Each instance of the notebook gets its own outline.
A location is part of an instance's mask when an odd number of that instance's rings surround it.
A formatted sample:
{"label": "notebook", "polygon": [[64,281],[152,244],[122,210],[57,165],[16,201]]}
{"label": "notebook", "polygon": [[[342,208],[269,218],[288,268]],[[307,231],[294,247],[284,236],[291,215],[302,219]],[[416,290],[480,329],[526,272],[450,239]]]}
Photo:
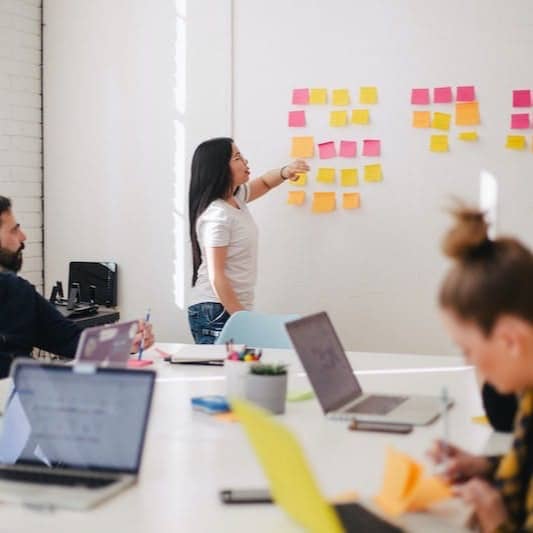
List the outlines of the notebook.
{"label": "notebook", "polygon": [[[326,313],[322,312],[286,323],[286,327],[295,349],[303,365],[324,412],[328,417],[347,420],[373,421],[419,425],[425,425],[436,419],[444,408],[442,399],[437,396],[405,395],[390,395],[374,393],[365,394],[351,366],[331,321]],[[454,403],[449,398],[446,403],[446,410]]]}
{"label": "notebook", "polygon": [[78,510],[91,508],[136,482],[140,468],[155,379],[154,371],[96,367],[92,365],[54,365],[18,359],[12,367],[11,375],[14,385],[5,409],[0,437],[0,501],[21,503],[48,508],[60,507]]}

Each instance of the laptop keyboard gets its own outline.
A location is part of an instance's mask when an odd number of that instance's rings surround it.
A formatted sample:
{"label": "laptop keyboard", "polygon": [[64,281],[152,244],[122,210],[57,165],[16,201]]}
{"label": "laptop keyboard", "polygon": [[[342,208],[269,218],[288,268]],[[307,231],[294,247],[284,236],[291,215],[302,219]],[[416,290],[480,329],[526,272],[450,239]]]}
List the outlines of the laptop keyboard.
{"label": "laptop keyboard", "polygon": [[93,489],[105,487],[116,481],[116,478],[94,478],[82,476],[60,474],[58,473],[29,471],[29,470],[0,470],[0,480],[7,480],[32,483],[49,485],[72,486],[82,486]]}
{"label": "laptop keyboard", "polygon": [[404,402],[409,398],[406,396],[384,396],[372,395],[348,409],[344,412],[374,415],[385,415]]}

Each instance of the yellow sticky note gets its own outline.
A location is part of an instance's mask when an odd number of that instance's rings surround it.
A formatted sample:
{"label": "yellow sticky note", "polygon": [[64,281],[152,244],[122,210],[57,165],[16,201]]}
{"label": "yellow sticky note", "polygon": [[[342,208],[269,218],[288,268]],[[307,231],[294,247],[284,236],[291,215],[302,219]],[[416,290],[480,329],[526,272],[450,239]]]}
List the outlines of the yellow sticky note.
{"label": "yellow sticky note", "polygon": [[296,158],[312,158],[314,155],[314,137],[310,136],[306,136],[304,137],[293,137],[292,140],[291,157]]}
{"label": "yellow sticky note", "polygon": [[241,422],[266,476],[269,481],[271,492],[276,503],[282,507],[286,513],[307,531],[325,531],[333,533],[341,533],[343,529],[337,514],[324,498],[314,478],[302,449],[294,435],[265,411],[245,401],[232,401],[232,408]]}
{"label": "yellow sticky note", "polygon": [[355,168],[346,168],[341,170],[341,185],[346,187],[349,186],[354,186],[358,185],[358,170]]}
{"label": "yellow sticky note", "polygon": [[317,213],[322,213],[334,211],[336,208],[336,198],[334,192],[315,192],[313,195],[312,212]]}
{"label": "yellow sticky note", "polygon": [[488,425],[489,423],[488,417],[485,415],[480,415],[476,416],[473,416],[472,418],[472,422],[478,424],[484,425]]}
{"label": "yellow sticky note", "polygon": [[294,191],[289,191],[288,194],[288,199],[287,203],[290,205],[303,205],[305,202],[306,195],[305,191],[300,191],[296,190]]}
{"label": "yellow sticky note", "polygon": [[382,170],[380,164],[373,164],[369,165],[364,165],[364,180],[367,182],[378,182],[382,180]]}
{"label": "yellow sticky note", "polygon": [[431,135],[430,142],[430,151],[435,152],[445,152],[449,151],[448,139],[448,135]]}
{"label": "yellow sticky note", "polygon": [[459,133],[458,138],[459,140],[466,141],[477,141],[478,137],[477,132],[473,131],[467,131]]}
{"label": "yellow sticky note", "polygon": [[443,130],[449,130],[451,118],[451,115],[447,113],[433,112],[432,128]]}
{"label": "yellow sticky note", "polygon": [[376,104],[378,100],[378,96],[377,87],[369,86],[361,87],[360,86],[359,102],[362,104]]}
{"label": "yellow sticky note", "polygon": [[430,477],[424,477],[419,480],[409,494],[408,499],[408,510],[414,512],[426,510],[431,505],[440,501],[450,498],[452,494],[451,489],[443,480],[435,476]]}
{"label": "yellow sticky note", "polygon": [[353,109],[352,111],[351,120],[352,124],[365,125],[369,124],[370,120],[370,116],[369,111],[368,109]]}
{"label": "yellow sticky note", "polygon": [[309,104],[327,104],[327,89],[323,88],[311,88],[309,91]]}
{"label": "yellow sticky note", "polygon": [[347,115],[346,111],[331,111],[330,114],[330,120],[329,124],[334,127],[341,126],[345,126],[347,123]]}
{"label": "yellow sticky note", "polygon": [[288,180],[289,184],[292,185],[301,186],[305,186],[307,183],[307,173],[305,172],[301,172],[296,174],[299,177],[295,180]]}
{"label": "yellow sticky note", "polygon": [[413,111],[412,125],[416,128],[429,128],[431,125],[431,115],[429,111]]}
{"label": "yellow sticky note", "polygon": [[457,102],[455,105],[455,114],[456,112],[455,123],[457,125],[478,125],[480,122],[479,107],[478,102]]}
{"label": "yellow sticky note", "polygon": [[333,89],[332,94],[333,105],[346,106],[350,104],[350,97],[348,89]]}
{"label": "yellow sticky note", "polygon": [[343,208],[346,209],[355,209],[360,207],[360,193],[356,192],[352,193],[343,193]]}
{"label": "yellow sticky note", "polygon": [[335,168],[324,168],[320,167],[322,168],[318,168],[317,178],[316,178],[318,182],[325,183],[334,183],[335,181]]}
{"label": "yellow sticky note", "polygon": [[526,141],[525,136],[521,135],[508,135],[507,138],[506,144],[506,148],[514,150],[522,150],[526,148]]}

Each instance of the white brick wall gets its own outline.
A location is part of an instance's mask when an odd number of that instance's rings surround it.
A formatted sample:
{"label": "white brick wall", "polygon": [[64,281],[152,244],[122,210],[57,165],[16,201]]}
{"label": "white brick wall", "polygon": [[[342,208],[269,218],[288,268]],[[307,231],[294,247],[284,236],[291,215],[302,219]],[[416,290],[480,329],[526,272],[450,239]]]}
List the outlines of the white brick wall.
{"label": "white brick wall", "polygon": [[41,290],[43,285],[42,192],[41,79],[41,0],[0,0],[0,195],[8,196],[13,200],[15,213],[27,235],[24,266],[21,274]]}

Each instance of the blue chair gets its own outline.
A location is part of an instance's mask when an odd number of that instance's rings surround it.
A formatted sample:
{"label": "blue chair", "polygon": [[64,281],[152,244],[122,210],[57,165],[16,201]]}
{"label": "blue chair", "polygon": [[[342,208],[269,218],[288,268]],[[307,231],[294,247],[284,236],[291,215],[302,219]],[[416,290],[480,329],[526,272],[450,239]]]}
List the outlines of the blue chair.
{"label": "blue chair", "polygon": [[232,339],[234,343],[241,344],[245,344],[249,346],[261,348],[272,348],[289,349],[293,347],[284,325],[286,322],[300,318],[298,314],[268,314],[251,311],[238,311],[229,318],[216,341],[216,344],[222,344]]}

